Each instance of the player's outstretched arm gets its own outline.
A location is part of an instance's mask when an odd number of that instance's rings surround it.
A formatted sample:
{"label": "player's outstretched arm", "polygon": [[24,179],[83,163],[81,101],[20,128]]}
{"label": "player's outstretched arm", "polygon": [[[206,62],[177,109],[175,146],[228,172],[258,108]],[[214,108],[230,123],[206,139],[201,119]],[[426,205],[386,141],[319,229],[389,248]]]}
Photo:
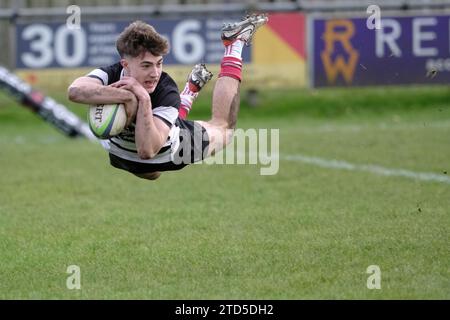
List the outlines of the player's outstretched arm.
{"label": "player's outstretched arm", "polygon": [[74,81],[68,88],[68,96],[71,101],[86,104],[95,104],[118,103],[125,103],[133,100],[134,94],[127,90],[103,85],[100,80],[93,78],[84,76],[76,79]]}
{"label": "player's outstretched arm", "polygon": [[68,89],[68,97],[70,101],[90,105],[116,103],[124,103],[128,118],[127,125],[129,125],[136,115],[137,109],[137,98],[131,91],[111,86],[105,86],[99,79],[85,76],[75,79]]}
{"label": "player's outstretched arm", "polygon": [[169,135],[170,129],[167,124],[160,119],[153,116],[151,102],[148,95],[139,99],[139,105],[136,118],[135,139],[138,154],[141,159],[151,159],[156,155],[165,143]]}

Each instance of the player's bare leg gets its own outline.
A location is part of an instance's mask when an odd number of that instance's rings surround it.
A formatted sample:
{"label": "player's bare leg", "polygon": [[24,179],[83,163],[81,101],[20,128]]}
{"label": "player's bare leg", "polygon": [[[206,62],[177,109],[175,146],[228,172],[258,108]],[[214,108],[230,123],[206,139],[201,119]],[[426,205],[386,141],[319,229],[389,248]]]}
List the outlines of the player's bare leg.
{"label": "player's bare leg", "polygon": [[244,45],[250,45],[252,39],[257,29],[269,21],[266,14],[257,14],[248,16],[242,21],[237,23],[225,25],[222,29],[222,39],[225,46],[225,53],[221,65],[221,70],[213,92],[212,111],[212,118],[209,122],[198,121],[207,131],[209,139],[209,143],[208,156],[220,150],[231,141],[234,127],[235,129],[240,102],[240,85],[242,69],[242,50]]}

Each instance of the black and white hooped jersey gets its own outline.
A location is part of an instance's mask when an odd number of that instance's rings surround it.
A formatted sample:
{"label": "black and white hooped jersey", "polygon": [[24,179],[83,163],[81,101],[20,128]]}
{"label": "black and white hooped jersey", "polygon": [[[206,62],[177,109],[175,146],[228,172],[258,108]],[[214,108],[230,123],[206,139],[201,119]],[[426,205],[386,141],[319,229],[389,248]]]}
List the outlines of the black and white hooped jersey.
{"label": "black and white hooped jersey", "polygon": [[[169,162],[173,160],[174,153],[176,152],[180,144],[180,137],[179,139],[180,127],[177,125],[178,111],[180,104],[180,98],[178,88],[173,79],[167,73],[162,72],[160,79],[153,93],[150,94],[153,115],[164,121],[170,128],[168,139],[159,152],[153,159],[144,160],[139,158],[135,142],[135,121],[119,135],[106,140],[102,140],[103,147],[110,153],[127,160],[137,162],[153,164]],[[120,63],[117,63],[109,66],[96,69],[90,72],[87,76],[96,78],[102,81],[103,85],[109,85],[118,81],[124,76],[124,70]]]}

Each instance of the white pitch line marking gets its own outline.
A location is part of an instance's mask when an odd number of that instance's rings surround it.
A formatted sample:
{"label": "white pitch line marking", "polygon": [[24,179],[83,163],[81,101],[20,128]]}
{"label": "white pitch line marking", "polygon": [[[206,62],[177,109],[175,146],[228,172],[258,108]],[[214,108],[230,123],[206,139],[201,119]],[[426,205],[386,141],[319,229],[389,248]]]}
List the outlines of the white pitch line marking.
{"label": "white pitch line marking", "polygon": [[417,180],[438,182],[450,184],[450,177],[443,175],[445,174],[440,175],[435,173],[422,172],[408,171],[410,170],[388,168],[376,165],[368,164],[354,164],[346,161],[307,156],[298,154],[296,155],[281,155],[280,159],[288,161],[300,162],[318,166],[320,167],[332,169],[337,169],[353,171],[360,171],[367,172],[379,175],[403,177]]}

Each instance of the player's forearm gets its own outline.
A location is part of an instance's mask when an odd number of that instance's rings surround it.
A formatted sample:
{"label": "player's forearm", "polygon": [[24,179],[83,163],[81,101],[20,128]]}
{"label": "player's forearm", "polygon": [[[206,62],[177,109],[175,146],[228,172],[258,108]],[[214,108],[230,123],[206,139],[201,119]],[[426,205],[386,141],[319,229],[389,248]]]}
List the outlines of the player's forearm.
{"label": "player's forearm", "polygon": [[163,145],[165,140],[161,133],[155,124],[152,111],[151,104],[149,99],[145,99],[143,100],[139,100],[139,106],[136,119],[135,138],[136,145],[138,152],[139,157],[142,159],[149,159],[154,157],[159,151]]}
{"label": "player's forearm", "polygon": [[70,100],[74,102],[86,104],[95,104],[118,103],[127,103],[133,100],[133,93],[127,90],[118,88],[89,83],[85,84],[81,83],[80,84],[74,83],[69,87],[68,94]]}

